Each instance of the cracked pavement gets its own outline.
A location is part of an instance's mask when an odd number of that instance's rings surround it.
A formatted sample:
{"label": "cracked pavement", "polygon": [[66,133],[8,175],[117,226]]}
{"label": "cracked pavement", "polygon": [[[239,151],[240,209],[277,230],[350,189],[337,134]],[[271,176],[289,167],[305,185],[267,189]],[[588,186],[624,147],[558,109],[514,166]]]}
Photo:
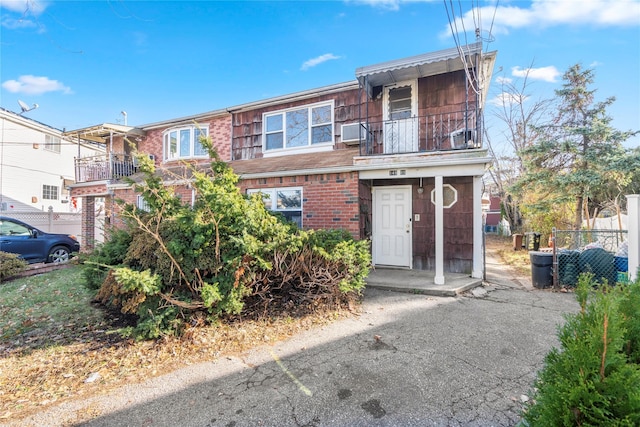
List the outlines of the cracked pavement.
{"label": "cracked pavement", "polygon": [[[544,355],[557,343],[556,327],[563,322],[563,313],[578,311],[578,305],[573,294],[554,293],[497,281],[483,286],[483,292],[466,294],[456,298],[433,297],[372,289],[367,289],[361,315],[302,333],[284,342],[258,348],[237,357],[227,357],[188,367],[143,383],[124,387],[110,394],[81,401],[68,402],[22,421],[22,425],[150,426],[242,427],[249,426],[513,426],[518,422],[523,396],[529,396],[536,373],[542,366]],[[79,424],[88,408],[98,414],[96,418]]]}

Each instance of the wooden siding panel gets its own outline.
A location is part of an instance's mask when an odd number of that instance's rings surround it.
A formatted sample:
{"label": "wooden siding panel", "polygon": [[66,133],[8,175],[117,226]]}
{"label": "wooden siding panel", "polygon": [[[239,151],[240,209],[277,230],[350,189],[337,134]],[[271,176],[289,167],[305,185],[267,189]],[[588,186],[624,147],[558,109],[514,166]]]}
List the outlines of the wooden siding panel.
{"label": "wooden siding panel", "polygon": [[[337,149],[345,148],[341,141],[341,124],[358,122],[359,114],[362,114],[362,120],[365,121],[364,93],[357,89],[353,89],[342,92],[312,97],[303,100],[288,102],[252,110],[233,113],[232,128],[232,160],[247,160],[262,157],[262,115],[265,113],[327,101],[334,100],[334,142]],[[361,108],[360,104],[360,96],[364,101]]]}

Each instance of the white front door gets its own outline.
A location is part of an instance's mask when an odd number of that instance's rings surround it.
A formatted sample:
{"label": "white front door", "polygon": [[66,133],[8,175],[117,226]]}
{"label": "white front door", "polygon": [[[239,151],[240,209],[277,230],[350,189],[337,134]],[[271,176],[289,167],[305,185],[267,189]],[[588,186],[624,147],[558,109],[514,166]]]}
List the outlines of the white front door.
{"label": "white front door", "polygon": [[411,267],[412,236],[411,215],[412,204],[411,199],[411,186],[394,186],[390,187],[373,187],[373,237],[373,265],[381,265],[401,267]]}
{"label": "white front door", "polygon": [[417,81],[409,81],[384,87],[383,107],[384,121],[384,154],[404,153],[418,152],[418,144],[419,126],[417,96]]}

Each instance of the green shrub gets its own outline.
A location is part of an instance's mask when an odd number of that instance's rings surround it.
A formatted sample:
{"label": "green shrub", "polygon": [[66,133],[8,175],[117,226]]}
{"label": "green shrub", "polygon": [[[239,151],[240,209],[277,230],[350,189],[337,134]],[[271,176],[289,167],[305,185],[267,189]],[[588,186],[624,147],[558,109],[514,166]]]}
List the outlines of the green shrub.
{"label": "green shrub", "polygon": [[12,277],[25,270],[28,266],[27,262],[19,258],[17,254],[9,253],[0,251],[0,282],[1,282],[8,278]]}
{"label": "green shrub", "polygon": [[109,267],[122,265],[132,240],[131,232],[126,229],[113,228],[105,235],[105,242],[99,245],[89,254],[80,254],[79,259],[83,266],[83,273],[85,280],[85,285],[90,289],[98,290],[106,278]]}
{"label": "green shrub", "polygon": [[85,261],[89,287],[100,281],[97,299],[123,312],[137,315],[137,325],[126,332],[137,338],[155,338],[167,334],[180,334],[186,325],[213,322],[222,316],[246,313],[269,304],[275,308],[294,300],[298,304],[318,305],[323,303],[340,304],[360,294],[371,262],[367,241],[359,242],[343,231],[305,232],[269,213],[259,195],[248,197],[240,193],[237,175],[223,162],[215,160],[209,170],[200,170],[188,164],[184,165],[196,196],[193,206],[183,204],[173,188],[164,184],[151,163],[141,157],[141,168],[145,178],[142,184],[131,183],[142,195],[150,208],[148,212],[141,212],[135,205],[122,203],[123,220],[128,224],[125,231],[117,232]]}
{"label": "green shrub", "polygon": [[532,402],[524,414],[523,424],[534,426],[640,426],[640,367],[637,363],[638,336],[637,332],[640,321],[638,306],[630,307],[633,302],[638,302],[639,281],[629,287],[614,287],[604,286],[591,292],[595,282],[592,275],[581,275],[576,293],[581,309],[580,313],[566,316],[566,322],[559,330],[558,335],[562,349],[552,349],[545,359],[545,364],[535,383],[537,389]]}

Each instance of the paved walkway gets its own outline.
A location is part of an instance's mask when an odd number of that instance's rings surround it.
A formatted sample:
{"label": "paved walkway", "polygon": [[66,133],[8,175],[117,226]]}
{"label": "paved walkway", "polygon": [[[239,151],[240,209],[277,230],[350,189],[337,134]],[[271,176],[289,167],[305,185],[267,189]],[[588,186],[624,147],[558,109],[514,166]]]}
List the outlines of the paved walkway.
{"label": "paved walkway", "polygon": [[31,426],[83,425],[90,426],[317,426],[515,426],[545,355],[553,345],[557,345],[556,328],[563,320],[563,313],[578,311],[578,306],[573,295],[531,288],[524,278],[513,276],[488,256],[488,283],[458,297],[437,297],[367,288],[362,315],[301,333],[288,341],[254,349],[244,354],[216,359],[138,384],[126,386],[108,395],[60,404],[16,425]]}

